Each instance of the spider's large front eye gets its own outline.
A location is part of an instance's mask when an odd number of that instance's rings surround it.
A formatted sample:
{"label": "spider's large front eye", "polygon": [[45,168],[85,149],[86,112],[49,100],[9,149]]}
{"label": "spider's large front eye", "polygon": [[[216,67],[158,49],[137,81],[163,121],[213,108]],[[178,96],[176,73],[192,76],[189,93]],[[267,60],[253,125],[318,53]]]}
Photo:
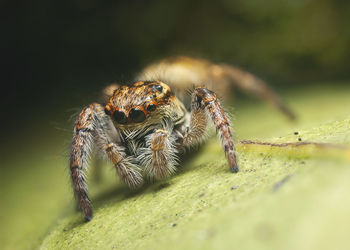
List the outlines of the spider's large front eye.
{"label": "spider's large front eye", "polygon": [[133,109],[129,112],[129,116],[130,118],[133,122],[138,123],[143,121],[147,118],[146,117],[143,111],[139,109]]}
{"label": "spider's large front eye", "polygon": [[125,114],[123,113],[125,112],[120,111],[116,110],[118,111],[115,111],[113,115],[115,120],[117,120],[115,121],[121,124],[126,124],[127,122],[127,118]]}

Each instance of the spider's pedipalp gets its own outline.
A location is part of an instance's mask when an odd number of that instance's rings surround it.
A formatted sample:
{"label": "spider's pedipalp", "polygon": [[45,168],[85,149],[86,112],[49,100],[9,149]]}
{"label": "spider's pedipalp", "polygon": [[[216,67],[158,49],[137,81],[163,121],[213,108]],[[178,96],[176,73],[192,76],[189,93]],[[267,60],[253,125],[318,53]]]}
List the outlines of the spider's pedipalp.
{"label": "spider's pedipalp", "polygon": [[177,159],[176,155],[177,151],[175,147],[175,139],[168,133],[171,133],[163,129],[157,129],[154,133],[147,137],[146,142],[146,148],[140,149],[138,153],[139,155],[138,159],[141,166],[144,166],[145,171],[147,175],[151,178],[159,179],[163,179],[168,177],[173,174],[176,170]]}

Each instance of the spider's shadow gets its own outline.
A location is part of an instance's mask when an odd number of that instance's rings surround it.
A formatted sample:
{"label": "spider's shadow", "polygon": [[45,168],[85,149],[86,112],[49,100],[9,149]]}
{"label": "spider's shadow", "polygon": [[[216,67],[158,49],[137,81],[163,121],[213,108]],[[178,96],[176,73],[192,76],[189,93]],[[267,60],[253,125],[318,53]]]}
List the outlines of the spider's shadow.
{"label": "spider's shadow", "polygon": [[[145,184],[141,187],[135,190],[131,190],[125,185],[118,185],[114,188],[104,192],[94,197],[92,201],[94,205],[94,209],[96,210],[110,203],[121,202],[124,200],[130,199],[146,193],[154,193],[159,191],[165,188],[171,187],[171,184],[168,182],[173,178],[171,177],[165,180],[159,181],[151,181],[147,180]],[[179,155],[179,159],[181,159],[177,173],[177,176],[194,170],[195,168],[188,167],[188,164],[201,149],[201,147],[197,147],[199,148],[193,150]]]}

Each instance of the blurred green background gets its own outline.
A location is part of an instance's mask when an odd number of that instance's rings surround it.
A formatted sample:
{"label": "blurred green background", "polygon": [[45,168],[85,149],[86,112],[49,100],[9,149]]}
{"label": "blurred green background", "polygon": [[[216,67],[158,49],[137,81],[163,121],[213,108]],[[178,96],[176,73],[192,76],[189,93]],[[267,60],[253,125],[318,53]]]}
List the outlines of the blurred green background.
{"label": "blurred green background", "polygon": [[[4,194],[0,209],[0,218],[3,222],[0,242],[8,249],[38,247],[57,218],[72,210],[72,199],[67,162],[74,116],[84,105],[97,100],[101,89],[106,85],[115,81],[128,83],[139,70],[147,64],[167,56],[182,55],[201,57],[217,62],[229,63],[245,69],[267,81],[287,100],[301,117],[300,122],[292,125],[288,123],[272,109],[258,106],[260,102],[238,93],[238,100],[235,113],[237,118],[235,125],[239,139],[252,138],[266,138],[283,134],[299,128],[316,125],[334,118],[342,119],[347,116],[350,70],[350,2],[337,0],[274,0],[268,1],[246,0],[230,0],[124,1],[100,1],[94,0],[52,1],[48,0],[14,1],[1,0],[0,5],[2,35],[1,39],[2,113],[0,150],[1,161],[0,190]],[[261,118],[260,123],[256,124],[255,117]]]}
{"label": "blurred green background", "polygon": [[[273,0],[269,1],[245,0],[226,0],[210,1],[206,0],[150,1],[100,1],[94,0],[52,1],[48,0],[16,1],[2,0],[0,4],[2,22],[1,57],[2,81],[8,88],[2,99],[7,105],[8,124],[1,124],[9,129],[18,126],[19,121],[28,122],[48,114],[57,108],[68,109],[74,104],[81,105],[96,99],[97,93],[104,85],[114,81],[128,81],[140,68],[157,59],[172,55],[185,55],[202,57],[216,61],[234,64],[254,73],[273,84],[281,83],[290,85],[349,79],[350,51],[350,2],[338,0]],[[19,108],[25,106],[19,116]]]}

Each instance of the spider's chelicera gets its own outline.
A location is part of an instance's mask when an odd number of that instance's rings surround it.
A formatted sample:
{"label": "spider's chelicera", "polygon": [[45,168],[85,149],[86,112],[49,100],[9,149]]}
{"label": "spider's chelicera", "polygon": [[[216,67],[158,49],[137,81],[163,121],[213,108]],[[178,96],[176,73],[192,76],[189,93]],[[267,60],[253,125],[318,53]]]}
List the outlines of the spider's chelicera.
{"label": "spider's chelicera", "polygon": [[[143,183],[144,178],[163,179],[168,177],[174,173],[179,162],[177,156],[181,150],[198,144],[204,137],[209,120],[213,123],[220,135],[223,148],[225,152],[229,167],[232,172],[238,172],[238,168],[235,149],[229,120],[220,103],[216,94],[207,87],[226,95],[230,86],[234,83],[239,87],[260,96],[275,105],[291,118],[292,114],[279,100],[276,94],[260,80],[248,73],[236,68],[226,65],[216,65],[204,60],[180,57],[149,66],[139,77],[145,79],[155,78],[158,80],[138,81],[130,86],[117,86],[107,87],[104,93],[106,98],[103,104],[93,103],[83,109],[77,118],[74,129],[70,160],[70,171],[76,198],[86,220],[92,220],[92,208],[88,195],[85,175],[92,144],[113,163],[120,178],[131,188],[136,188]],[[192,95],[186,95],[186,91],[192,88]],[[170,88],[166,81],[173,83]],[[157,77],[150,77],[150,72]],[[198,83],[202,85],[193,88]]]}

